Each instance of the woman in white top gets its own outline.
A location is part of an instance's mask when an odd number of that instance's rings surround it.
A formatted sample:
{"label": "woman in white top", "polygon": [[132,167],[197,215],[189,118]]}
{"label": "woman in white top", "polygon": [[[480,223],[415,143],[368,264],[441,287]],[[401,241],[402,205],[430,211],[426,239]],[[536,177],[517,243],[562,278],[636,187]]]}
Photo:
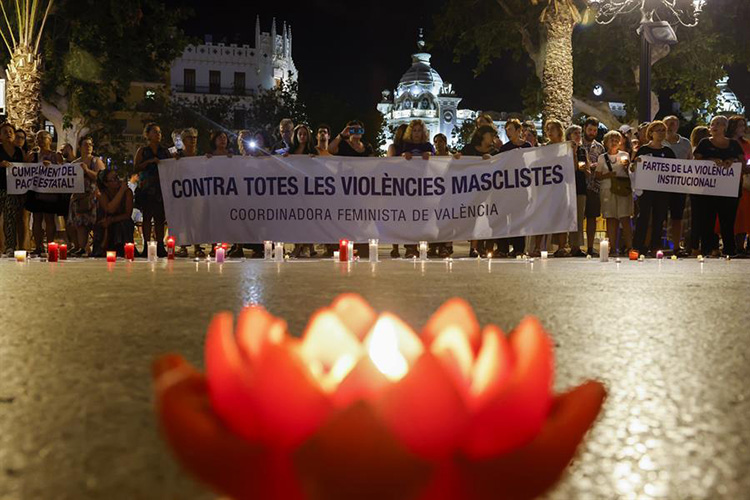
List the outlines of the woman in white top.
{"label": "woman in white top", "polygon": [[604,136],[603,143],[607,153],[599,157],[595,173],[596,177],[600,182],[600,194],[602,215],[607,221],[607,231],[610,245],[615,245],[617,234],[618,225],[622,224],[622,235],[626,249],[630,249],[632,245],[632,237],[631,218],[633,214],[633,200],[632,191],[628,195],[612,193],[612,178],[629,179],[628,167],[630,162],[627,153],[619,151],[623,138],[619,131],[610,131]]}

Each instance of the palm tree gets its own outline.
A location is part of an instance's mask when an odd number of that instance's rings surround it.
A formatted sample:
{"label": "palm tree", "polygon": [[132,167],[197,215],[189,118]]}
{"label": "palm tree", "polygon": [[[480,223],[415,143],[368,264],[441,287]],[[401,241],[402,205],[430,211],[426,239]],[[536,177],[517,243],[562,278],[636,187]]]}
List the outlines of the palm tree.
{"label": "palm tree", "polygon": [[[548,2],[543,11],[540,19],[546,32],[546,49],[544,56],[542,77],[543,103],[543,120],[553,118],[559,120],[566,126],[571,123],[573,112],[573,61],[572,36],[574,27],[582,20],[578,9],[572,0],[543,0]],[[535,5],[541,0],[531,0],[531,4]]]}
{"label": "palm tree", "polygon": [[[45,8],[39,0],[18,0],[10,1],[0,0],[0,5],[5,23],[3,27],[0,23],[0,33],[10,56],[10,60],[6,68],[7,86],[6,90],[8,118],[11,123],[28,131],[35,130],[40,123],[42,96],[41,92],[42,62],[39,50],[42,35],[53,1],[48,0]],[[15,18],[8,16],[8,11],[15,7]]]}

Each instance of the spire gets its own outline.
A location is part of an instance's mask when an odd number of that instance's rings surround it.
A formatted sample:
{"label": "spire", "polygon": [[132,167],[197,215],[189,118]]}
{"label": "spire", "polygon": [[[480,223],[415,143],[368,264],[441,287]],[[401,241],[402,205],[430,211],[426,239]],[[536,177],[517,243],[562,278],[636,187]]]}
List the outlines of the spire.
{"label": "spire", "polygon": [[276,35],[277,37],[276,20],[274,16],[272,20],[271,39],[271,55],[274,56],[276,52]]}
{"label": "spire", "polygon": [[260,22],[259,15],[256,16],[255,37],[255,49],[258,50],[260,49],[260,43],[261,35]]}
{"label": "spire", "polygon": [[419,28],[419,31],[417,45],[418,49],[420,52],[424,51],[425,45],[426,45],[424,39],[423,28]]}
{"label": "spire", "polygon": [[287,28],[286,21],[283,22],[282,39],[282,54],[285,59],[287,56]]}
{"label": "spire", "polygon": [[292,32],[291,25],[289,25],[288,32],[288,48],[289,56],[291,59],[292,51]]}

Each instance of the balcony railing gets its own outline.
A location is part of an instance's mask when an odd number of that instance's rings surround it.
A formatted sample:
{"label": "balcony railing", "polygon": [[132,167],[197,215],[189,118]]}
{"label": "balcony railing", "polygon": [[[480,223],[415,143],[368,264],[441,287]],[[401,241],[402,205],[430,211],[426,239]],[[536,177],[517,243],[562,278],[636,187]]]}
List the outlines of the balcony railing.
{"label": "balcony railing", "polygon": [[219,88],[211,86],[195,86],[175,85],[172,87],[174,92],[207,95],[224,95],[245,96],[254,94],[252,89],[238,89],[234,87],[223,87]]}

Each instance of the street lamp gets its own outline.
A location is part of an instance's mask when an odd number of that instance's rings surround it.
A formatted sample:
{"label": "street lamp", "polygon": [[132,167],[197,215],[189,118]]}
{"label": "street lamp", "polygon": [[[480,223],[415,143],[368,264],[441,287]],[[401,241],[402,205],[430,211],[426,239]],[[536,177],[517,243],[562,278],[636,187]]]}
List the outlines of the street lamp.
{"label": "street lamp", "polygon": [[641,52],[639,82],[639,122],[645,122],[651,121],[651,44],[666,44],[671,45],[677,43],[677,38],[672,25],[678,23],[686,27],[695,27],[698,23],[698,18],[707,0],[588,0],[589,5],[596,11],[595,21],[600,24],[609,24],[622,15],[626,15],[639,10],[641,15],[640,25],[637,31],[641,37]]}

